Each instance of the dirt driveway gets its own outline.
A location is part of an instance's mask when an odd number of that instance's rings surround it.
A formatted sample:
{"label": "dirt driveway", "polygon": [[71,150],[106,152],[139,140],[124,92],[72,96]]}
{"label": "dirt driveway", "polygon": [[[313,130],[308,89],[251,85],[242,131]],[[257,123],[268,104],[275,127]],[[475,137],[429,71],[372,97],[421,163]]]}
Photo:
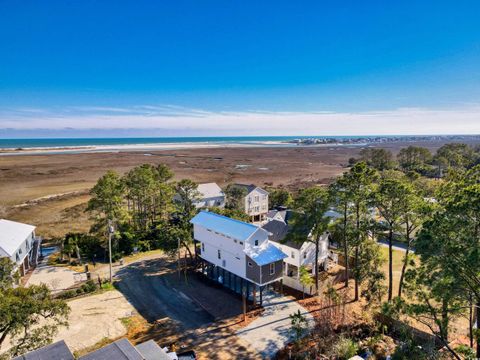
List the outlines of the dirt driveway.
{"label": "dirt driveway", "polygon": [[[186,280],[183,274],[179,277],[171,261],[165,258],[160,258],[141,261],[125,267],[116,272],[116,277],[118,288],[134,307],[136,311],[151,323],[168,318],[174,322],[177,335],[176,344],[182,348],[195,350],[200,359],[260,359],[261,357],[250,350],[250,346],[238,337],[235,332],[241,324],[242,303],[240,299],[221,288],[202,282],[193,275],[189,275]],[[162,343],[162,338],[154,339],[162,346],[171,344]]]}
{"label": "dirt driveway", "polygon": [[174,279],[175,275],[171,274],[166,266],[168,262],[164,259],[157,259],[153,260],[145,260],[120,269],[115,276],[117,281],[118,288],[141,315],[148,321],[152,323],[167,316],[177,322],[186,330],[199,328],[208,324],[214,320],[213,316],[205,310],[175,286],[179,282]]}

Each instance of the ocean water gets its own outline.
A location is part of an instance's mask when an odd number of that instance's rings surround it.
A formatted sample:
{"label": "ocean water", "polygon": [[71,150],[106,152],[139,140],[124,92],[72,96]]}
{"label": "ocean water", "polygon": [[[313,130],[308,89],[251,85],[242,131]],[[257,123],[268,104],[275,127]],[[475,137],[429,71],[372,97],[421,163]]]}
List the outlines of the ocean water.
{"label": "ocean water", "polygon": [[137,138],[50,138],[28,139],[0,139],[0,149],[15,149],[20,148],[24,149],[33,148],[56,148],[77,147],[100,146],[125,145],[160,144],[173,144],[202,143],[225,144],[250,144],[270,142],[287,141],[300,138],[333,138],[337,139],[358,138],[363,138],[365,137],[349,137],[337,136],[327,137],[321,136],[315,137],[276,136],[253,136],[249,137],[159,137]]}

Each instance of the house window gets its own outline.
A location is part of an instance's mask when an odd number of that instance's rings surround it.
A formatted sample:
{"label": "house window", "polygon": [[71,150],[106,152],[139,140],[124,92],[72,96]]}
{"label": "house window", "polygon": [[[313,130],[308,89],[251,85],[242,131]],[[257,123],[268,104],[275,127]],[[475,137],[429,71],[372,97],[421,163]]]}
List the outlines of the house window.
{"label": "house window", "polygon": [[307,257],[307,252],[304,252],[303,257],[305,260]]}
{"label": "house window", "polygon": [[255,240],[254,245],[257,246],[258,246],[259,241],[257,240]]}
{"label": "house window", "polygon": [[295,258],[295,254],[292,250],[291,254],[291,258],[294,259]]}
{"label": "house window", "polygon": [[245,244],[241,241],[238,243],[241,245]]}
{"label": "house window", "polygon": [[275,273],[275,263],[270,263],[270,275],[276,274]]}
{"label": "house window", "polygon": [[221,250],[217,250],[217,253],[218,259],[221,259]]}
{"label": "house window", "polygon": [[222,267],[224,267],[225,269],[226,265],[226,260],[222,260]]}
{"label": "house window", "polygon": [[259,202],[259,196],[255,196],[255,202]]}
{"label": "house window", "polygon": [[265,195],[263,195],[262,198],[262,200],[266,200],[267,196]]}
{"label": "house window", "polygon": [[234,243],[237,243],[237,241],[238,240],[234,239]]}
{"label": "house window", "polygon": [[22,250],[21,247],[18,251],[19,254],[22,254]]}
{"label": "house window", "polygon": [[205,252],[205,245],[203,242],[201,245],[201,249],[202,253]]}
{"label": "house window", "polygon": [[252,261],[251,263],[249,260],[248,265],[248,267],[253,267]]}

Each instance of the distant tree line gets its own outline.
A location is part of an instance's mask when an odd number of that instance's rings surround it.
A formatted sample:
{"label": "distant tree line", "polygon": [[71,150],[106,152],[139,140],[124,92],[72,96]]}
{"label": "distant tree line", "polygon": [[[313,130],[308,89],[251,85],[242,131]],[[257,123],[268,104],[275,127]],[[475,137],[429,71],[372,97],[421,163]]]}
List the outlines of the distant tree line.
{"label": "distant tree line", "polygon": [[442,177],[450,169],[469,169],[476,165],[480,164],[480,146],[473,147],[462,143],[450,143],[442,146],[433,154],[428,148],[416,146],[411,146],[401,149],[395,158],[391,151],[382,148],[372,147],[368,147],[361,150],[359,158],[351,158],[348,162],[352,165],[359,161],[364,161],[370,166],[380,171],[391,169],[396,169],[406,173],[410,172],[431,178]]}

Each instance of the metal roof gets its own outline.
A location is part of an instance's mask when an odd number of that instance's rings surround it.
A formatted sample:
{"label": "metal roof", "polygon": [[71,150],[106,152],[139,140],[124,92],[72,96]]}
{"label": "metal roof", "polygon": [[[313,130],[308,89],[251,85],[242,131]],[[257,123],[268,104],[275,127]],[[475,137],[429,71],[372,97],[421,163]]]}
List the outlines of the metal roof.
{"label": "metal roof", "polygon": [[205,183],[203,184],[199,184],[197,189],[200,194],[202,199],[210,198],[215,197],[220,197],[224,196],[224,194],[221,188],[215,183]]}
{"label": "metal roof", "polygon": [[256,232],[259,230],[266,231],[255,225],[234,219],[211,212],[205,211],[200,211],[196,216],[192,218],[191,223],[233,238],[238,240],[245,241]]}
{"label": "metal roof", "polygon": [[253,246],[247,245],[245,249],[244,248],[244,253],[254,261],[257,265],[261,266],[275,262],[281,260],[288,257],[288,256],[267,240],[265,243],[260,246]]}
{"label": "metal roof", "polygon": [[8,256],[10,257],[14,255],[16,251],[31,233],[35,230],[35,226],[17,222],[3,219],[0,219],[0,254],[4,252],[3,256]]}

